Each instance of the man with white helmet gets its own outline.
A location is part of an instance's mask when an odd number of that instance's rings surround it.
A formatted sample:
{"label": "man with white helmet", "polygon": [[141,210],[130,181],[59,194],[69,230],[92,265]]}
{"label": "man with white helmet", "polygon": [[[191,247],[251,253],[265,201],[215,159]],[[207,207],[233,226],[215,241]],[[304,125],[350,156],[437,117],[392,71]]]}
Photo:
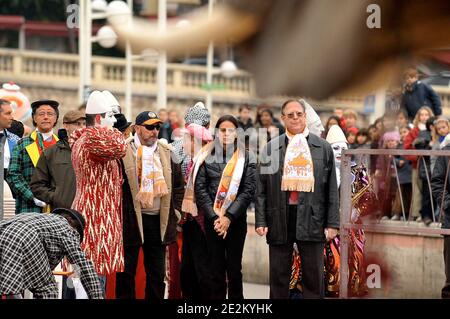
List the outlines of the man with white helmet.
{"label": "man with white helmet", "polygon": [[97,273],[103,276],[119,271],[123,271],[124,265],[122,234],[122,184],[123,180],[119,166],[119,161],[126,153],[126,144],[122,133],[113,127],[116,119],[110,102],[102,92],[93,90],[88,99],[86,109],[86,128],[77,130],[70,136],[70,143],[72,150],[72,160],[76,178],[76,193],[72,208],[80,212],[86,220],[85,240],[82,247],[88,259],[92,260]]}

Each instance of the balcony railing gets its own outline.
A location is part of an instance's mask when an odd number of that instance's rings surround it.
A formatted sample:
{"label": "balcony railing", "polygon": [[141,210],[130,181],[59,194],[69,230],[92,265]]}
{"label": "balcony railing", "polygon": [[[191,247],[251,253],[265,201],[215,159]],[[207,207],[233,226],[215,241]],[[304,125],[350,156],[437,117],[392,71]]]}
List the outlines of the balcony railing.
{"label": "balcony railing", "polygon": [[[78,69],[78,56],[71,54],[49,53],[34,51],[22,51],[7,49],[0,49],[0,80],[28,84],[38,84],[58,88],[68,88],[77,89],[79,80]],[[188,97],[202,96],[206,95],[206,67],[169,63],[167,70],[167,90],[169,95]],[[121,58],[116,58],[93,56],[92,61],[92,87],[99,89],[107,89],[118,92],[124,92],[125,84],[125,60]],[[253,79],[249,73],[239,70],[233,78],[226,78],[219,75],[213,75],[212,93],[214,97],[243,100],[255,98]],[[133,94],[156,94],[157,88],[156,74],[158,66],[154,63],[139,61],[133,61]]]}
{"label": "balcony railing", "polygon": [[[78,55],[72,54],[50,53],[37,51],[6,49],[0,49],[0,82],[13,81],[19,84],[36,85],[58,88],[78,89]],[[204,97],[206,93],[206,67],[181,64],[168,64],[167,73],[167,91],[169,97],[200,98]],[[261,99],[256,96],[255,86],[252,76],[247,72],[240,70],[233,78],[226,78],[217,74],[213,76],[212,93],[214,98],[222,101],[259,103]],[[107,89],[120,93],[124,93],[125,85],[125,59],[94,56],[92,60],[92,87],[98,89]],[[156,95],[157,89],[157,83],[156,79],[157,65],[153,63],[141,61],[133,61],[133,94],[147,94]],[[334,97],[321,101],[308,100],[320,110],[331,110],[338,107],[343,108],[351,108],[362,113],[364,106],[364,96],[355,95]],[[450,87],[438,86],[432,86],[441,97],[444,115],[450,116]],[[288,98],[294,97],[276,96],[265,99],[269,104],[280,105]]]}

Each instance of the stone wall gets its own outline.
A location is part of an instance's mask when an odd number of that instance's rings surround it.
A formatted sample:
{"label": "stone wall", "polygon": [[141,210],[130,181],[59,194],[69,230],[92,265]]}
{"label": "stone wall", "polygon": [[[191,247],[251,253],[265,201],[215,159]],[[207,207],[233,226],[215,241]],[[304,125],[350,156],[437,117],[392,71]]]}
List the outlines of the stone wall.
{"label": "stone wall", "polygon": [[[366,241],[365,254],[368,265],[380,265],[380,287],[371,287],[369,298],[440,298],[441,290],[445,282],[445,277],[443,257],[443,237],[435,235],[420,235],[413,233],[406,235],[402,235],[391,232],[366,232]],[[248,213],[248,231],[244,249],[243,264],[243,273],[244,281],[262,284],[269,284],[269,259],[268,246],[264,237],[257,235],[254,228],[254,214]],[[366,268],[368,277],[375,272],[370,268]]]}

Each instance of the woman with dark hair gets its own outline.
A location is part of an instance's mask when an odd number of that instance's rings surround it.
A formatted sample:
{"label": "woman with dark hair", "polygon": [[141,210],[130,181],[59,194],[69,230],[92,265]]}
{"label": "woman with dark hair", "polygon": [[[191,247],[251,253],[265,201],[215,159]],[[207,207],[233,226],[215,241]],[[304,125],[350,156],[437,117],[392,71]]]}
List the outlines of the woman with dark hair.
{"label": "woman with dark hair", "polygon": [[239,143],[237,134],[238,122],[236,118],[230,115],[224,115],[217,121],[215,141],[202,148],[195,164],[194,171],[198,169],[198,173],[195,182],[195,198],[197,207],[205,215],[204,229],[210,255],[210,299],[226,299],[228,287],[228,299],[243,299],[242,268],[242,256],[247,229],[246,212],[255,194],[255,180],[256,162],[253,156],[246,150],[243,143]]}
{"label": "woman with dark hair", "polygon": [[285,132],[284,128],[280,123],[276,123],[273,113],[269,108],[265,108],[258,111],[256,122],[258,128],[263,128],[267,129],[267,141],[269,141],[273,138],[284,133]]}
{"label": "woman with dark hair", "polygon": [[324,132],[322,134],[322,138],[324,138],[325,139],[331,126],[333,125],[337,125],[342,128],[340,124],[341,123],[341,119],[337,116],[335,115],[331,115],[328,119],[326,123]]}

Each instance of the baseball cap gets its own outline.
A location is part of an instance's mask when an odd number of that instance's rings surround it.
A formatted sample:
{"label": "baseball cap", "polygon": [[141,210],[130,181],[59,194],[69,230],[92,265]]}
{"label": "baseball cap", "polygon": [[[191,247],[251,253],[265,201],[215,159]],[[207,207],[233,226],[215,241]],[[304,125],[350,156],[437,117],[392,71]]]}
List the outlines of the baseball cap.
{"label": "baseball cap", "polygon": [[157,123],[163,123],[159,118],[155,112],[149,111],[144,111],[137,115],[135,122],[136,125],[151,125]]}

